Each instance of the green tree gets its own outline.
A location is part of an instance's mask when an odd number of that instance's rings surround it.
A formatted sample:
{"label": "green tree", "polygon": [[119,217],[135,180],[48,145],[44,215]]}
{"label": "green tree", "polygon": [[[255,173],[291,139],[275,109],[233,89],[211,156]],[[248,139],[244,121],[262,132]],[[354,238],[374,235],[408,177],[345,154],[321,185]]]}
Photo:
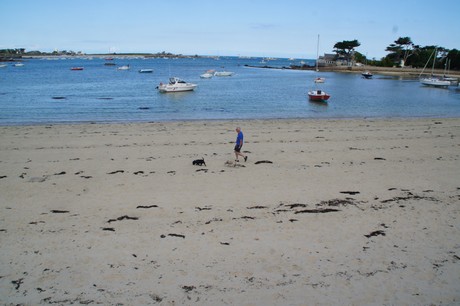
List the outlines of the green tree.
{"label": "green tree", "polygon": [[412,42],[410,37],[400,37],[387,47],[385,51],[392,52],[388,55],[389,59],[393,59],[395,63],[400,63],[403,68],[406,64],[409,57],[415,53],[420,48]]}
{"label": "green tree", "polygon": [[348,64],[352,58],[354,53],[354,49],[361,45],[360,44],[355,38],[355,40],[338,42],[334,45],[334,49],[333,52],[338,53],[336,54],[340,56],[340,55],[345,57],[347,61]]}
{"label": "green tree", "polygon": [[447,57],[450,61],[450,69],[453,70],[460,70],[460,51],[456,49],[453,49],[448,52]]}

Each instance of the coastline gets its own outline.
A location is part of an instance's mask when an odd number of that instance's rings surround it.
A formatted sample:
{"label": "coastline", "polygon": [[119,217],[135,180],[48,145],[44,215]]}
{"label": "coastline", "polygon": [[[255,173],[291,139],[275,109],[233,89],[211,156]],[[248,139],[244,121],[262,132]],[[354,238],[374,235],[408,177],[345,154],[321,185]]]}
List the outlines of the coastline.
{"label": "coastline", "polygon": [[[460,118],[302,119],[186,121],[145,123],[0,126],[1,143],[0,150],[0,238],[4,247],[0,255],[0,302],[19,304],[49,303],[195,305],[237,304],[242,305],[304,305],[306,300],[311,304],[404,304],[455,304],[460,300],[459,206],[460,188],[458,183]],[[250,158],[234,167],[225,163],[235,159],[232,152],[236,126],[242,126],[246,142],[243,148]],[[193,166],[192,160],[205,158],[206,166]]]}
{"label": "coastline", "polygon": [[[381,67],[364,65],[362,66],[334,66],[318,67],[319,71],[328,72],[351,73],[361,73],[365,71],[370,71],[377,74],[407,77],[419,77],[420,74],[427,76],[431,75],[431,69],[427,68],[399,67]],[[133,58],[143,57],[148,58],[190,58],[194,59],[199,58],[215,58],[219,56],[205,55],[187,55],[167,53],[165,54],[161,53],[151,54],[139,53],[137,54],[92,54],[73,56],[68,55],[56,56],[70,59],[91,57],[103,59],[110,57]],[[291,67],[274,67],[270,66],[244,65],[253,68],[278,69],[305,70],[315,70],[317,67],[310,67],[304,68],[299,66]],[[451,70],[447,73],[442,69],[436,69],[432,72],[434,76],[444,76],[460,78],[460,71]],[[29,55],[19,59],[40,59],[49,58],[51,55]]]}
{"label": "coastline", "polygon": [[[357,67],[343,67],[338,66],[336,67],[321,67],[319,71],[328,71],[348,73],[361,73],[365,71],[370,71],[375,74],[379,74],[397,76],[406,76],[417,77],[421,74],[425,76],[431,75],[431,69],[415,68],[407,67],[403,68],[397,67],[383,67],[369,66],[363,65],[365,66]],[[444,70],[440,69],[436,69],[432,71],[434,76],[439,76],[460,77],[460,71],[450,71],[446,74]]]}
{"label": "coastline", "polygon": [[[364,65],[362,66],[355,66],[351,67],[347,66],[334,66],[318,67],[319,72],[353,73],[360,74],[366,71],[370,71],[375,74],[380,74],[384,75],[417,78],[421,75],[424,76],[428,76],[432,74],[430,69],[417,68],[407,67],[403,68],[399,67],[381,67]],[[294,67],[280,67],[264,66],[244,65],[251,68],[272,69],[300,70],[310,70],[314,71],[317,67],[302,67],[298,66]],[[434,69],[433,72],[433,76],[439,76],[455,77],[460,78],[460,71],[450,71],[446,74],[444,70],[440,69]]]}

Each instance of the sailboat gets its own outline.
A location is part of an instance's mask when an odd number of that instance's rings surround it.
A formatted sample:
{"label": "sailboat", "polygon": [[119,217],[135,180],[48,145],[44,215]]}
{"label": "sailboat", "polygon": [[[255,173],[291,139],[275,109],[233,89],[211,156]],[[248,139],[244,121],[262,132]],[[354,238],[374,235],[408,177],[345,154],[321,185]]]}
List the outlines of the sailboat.
{"label": "sailboat", "polygon": [[433,55],[434,55],[432,68],[431,77],[425,78],[420,78],[420,83],[427,86],[440,87],[446,88],[450,85],[450,81],[446,80],[443,80],[439,78],[434,77],[434,67],[437,53],[437,49],[435,49],[433,53],[430,56],[430,57],[427,62],[419,77],[421,76],[428,63]]}
{"label": "sailboat", "polygon": [[[326,102],[330,97],[330,95],[322,90],[321,91],[318,87],[317,89],[308,91],[308,95],[310,100],[312,101],[319,102]],[[316,71],[319,71],[318,67],[319,49],[319,34],[318,37],[317,50]],[[323,78],[317,77],[314,81],[315,84],[320,83],[324,83],[325,79],[326,78]]]}
{"label": "sailboat", "polygon": [[[317,49],[316,66],[316,72],[319,72],[318,64],[319,58],[319,41],[320,37],[318,34],[317,45]],[[318,77],[313,81],[316,83],[323,83],[325,82],[325,78],[323,77]]]}

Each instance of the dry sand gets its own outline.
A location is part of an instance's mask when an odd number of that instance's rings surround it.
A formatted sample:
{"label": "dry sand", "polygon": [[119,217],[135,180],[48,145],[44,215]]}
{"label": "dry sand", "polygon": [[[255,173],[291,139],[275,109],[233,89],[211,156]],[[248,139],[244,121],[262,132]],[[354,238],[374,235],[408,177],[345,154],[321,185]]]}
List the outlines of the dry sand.
{"label": "dry sand", "polygon": [[[460,305],[460,224],[459,220],[460,184],[460,119],[416,119],[364,120],[302,120],[224,121],[129,124],[106,124],[0,127],[0,304],[212,305]],[[242,127],[246,142],[243,149],[250,156],[247,162],[240,161],[236,167],[224,163],[235,159],[232,150],[237,125]],[[206,166],[193,166],[192,160],[205,158]]]}

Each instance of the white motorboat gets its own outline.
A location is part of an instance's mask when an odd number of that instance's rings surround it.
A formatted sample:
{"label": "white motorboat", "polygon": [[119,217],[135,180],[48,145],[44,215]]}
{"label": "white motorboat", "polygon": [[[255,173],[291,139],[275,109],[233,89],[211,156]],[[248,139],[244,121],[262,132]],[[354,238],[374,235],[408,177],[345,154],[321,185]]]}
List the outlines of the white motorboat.
{"label": "white motorboat", "polygon": [[325,78],[321,77],[316,77],[318,78],[315,78],[314,82],[317,83],[324,83],[325,82]]}
{"label": "white motorboat", "polygon": [[214,73],[214,76],[223,77],[228,76],[232,76],[234,73],[235,72],[223,71],[218,71]]}
{"label": "white motorboat", "polygon": [[153,73],[153,69],[141,69],[140,68],[139,73]]}
{"label": "white motorboat", "polygon": [[169,79],[169,83],[167,84],[160,83],[158,87],[157,87],[160,92],[165,92],[163,93],[172,92],[177,92],[190,91],[194,90],[197,86],[197,84],[189,83],[182,80],[176,77],[173,77]]}
{"label": "white motorboat", "polygon": [[200,75],[200,78],[204,78],[207,79],[212,78],[215,72],[214,70],[207,70],[206,72]]}
{"label": "white motorboat", "polygon": [[130,66],[128,65],[124,65],[117,68],[119,70],[129,70],[130,68]]}
{"label": "white motorboat", "polygon": [[200,78],[203,78],[208,79],[213,77],[213,74],[207,72],[202,74],[201,73]]}

